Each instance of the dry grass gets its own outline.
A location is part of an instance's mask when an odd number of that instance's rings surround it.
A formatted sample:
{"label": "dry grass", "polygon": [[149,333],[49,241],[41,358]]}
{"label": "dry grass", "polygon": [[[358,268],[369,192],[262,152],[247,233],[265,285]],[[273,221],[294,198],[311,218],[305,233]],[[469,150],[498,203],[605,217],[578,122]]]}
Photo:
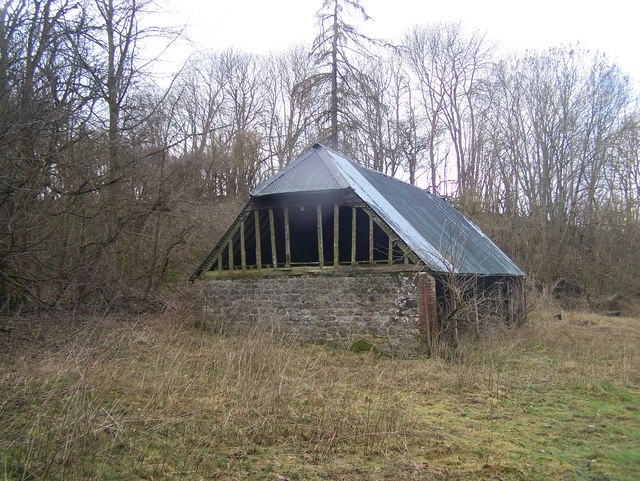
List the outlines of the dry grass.
{"label": "dry grass", "polygon": [[175,314],[158,317],[90,319],[70,322],[48,319],[5,319],[0,326],[0,479],[261,479],[265,480],[304,479],[637,479],[640,475],[640,460],[636,452],[640,442],[640,320],[568,313],[562,322],[541,314],[521,329],[494,332],[481,339],[463,343],[454,359],[393,359],[370,354],[356,354],[323,346],[298,345],[258,331],[246,336],[222,336],[203,330]]}

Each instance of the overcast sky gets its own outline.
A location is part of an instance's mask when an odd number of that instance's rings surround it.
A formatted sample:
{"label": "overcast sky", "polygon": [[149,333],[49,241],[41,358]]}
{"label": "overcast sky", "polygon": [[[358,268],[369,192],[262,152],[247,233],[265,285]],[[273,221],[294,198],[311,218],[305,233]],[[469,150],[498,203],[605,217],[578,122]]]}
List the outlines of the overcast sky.
{"label": "overcast sky", "polygon": [[[640,3],[636,0],[539,0],[535,1],[503,0],[449,0],[445,1],[393,0],[360,0],[372,19],[361,28],[363,33],[391,40],[397,39],[413,25],[441,21],[460,21],[465,29],[485,32],[504,49],[519,51],[579,43],[584,48],[604,52],[639,84],[640,80],[640,28],[639,23]],[[311,41],[318,32],[315,15],[323,0],[168,0],[171,22],[188,24],[187,33],[194,43],[193,48],[207,48],[218,50],[233,47],[238,50],[262,53],[282,50],[293,44]]]}

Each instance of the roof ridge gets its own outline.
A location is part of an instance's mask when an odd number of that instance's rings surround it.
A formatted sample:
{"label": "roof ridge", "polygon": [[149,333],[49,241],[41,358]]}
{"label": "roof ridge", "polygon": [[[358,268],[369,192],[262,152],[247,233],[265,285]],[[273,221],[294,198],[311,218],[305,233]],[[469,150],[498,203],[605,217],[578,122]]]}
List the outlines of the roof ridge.
{"label": "roof ridge", "polygon": [[322,147],[326,150],[338,155],[351,164],[357,168],[365,170],[377,175],[381,176],[399,183],[407,187],[411,187],[424,193],[436,197],[441,197],[425,189],[420,187],[409,183],[391,175],[386,173],[363,165],[356,162],[352,160],[343,153],[337,150],[323,145],[323,144],[318,143],[313,146],[318,145]]}
{"label": "roof ridge", "polygon": [[[340,172],[331,156],[326,154],[329,152],[336,152],[322,144],[316,143],[312,148],[316,151],[326,167],[333,178],[337,183],[345,188],[351,187],[349,180],[345,178],[343,174]],[[337,154],[342,157],[342,154]]]}

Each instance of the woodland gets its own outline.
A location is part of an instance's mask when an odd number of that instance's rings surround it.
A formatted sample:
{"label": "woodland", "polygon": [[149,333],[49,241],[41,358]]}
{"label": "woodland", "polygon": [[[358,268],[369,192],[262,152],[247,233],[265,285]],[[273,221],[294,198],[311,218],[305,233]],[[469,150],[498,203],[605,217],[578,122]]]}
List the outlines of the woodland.
{"label": "woodland", "polygon": [[467,31],[462,24],[437,23],[414,26],[396,45],[361,35],[356,23],[368,20],[365,3],[357,0],[325,0],[317,12],[318,30],[314,43],[267,55],[232,50],[195,52],[169,83],[157,81],[158,58],[148,58],[143,47],[151,40],[169,45],[182,35],[181,26],[158,29],[145,20],[160,7],[152,0],[3,0],[0,5],[0,309],[10,312],[28,308],[113,307],[144,309],[163,304],[190,275],[240,209],[252,189],[318,141],[335,148],[361,164],[415,184],[444,197],[472,219],[527,272],[530,289],[551,292],[570,302],[606,312],[638,312],[640,257],[640,108],[633,80],[602,52],[587,51],[577,46],[560,46],[541,51],[502,54],[483,32]]}

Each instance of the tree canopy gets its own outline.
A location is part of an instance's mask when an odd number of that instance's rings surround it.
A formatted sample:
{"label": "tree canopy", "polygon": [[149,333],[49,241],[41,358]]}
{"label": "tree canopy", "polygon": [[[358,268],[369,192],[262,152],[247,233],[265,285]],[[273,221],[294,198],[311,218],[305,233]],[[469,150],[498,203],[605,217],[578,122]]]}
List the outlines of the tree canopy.
{"label": "tree canopy", "polygon": [[150,1],[126,0],[16,0],[2,3],[0,15],[0,308],[13,310],[23,305],[51,306],[109,302],[131,296],[144,298],[187,276],[252,188],[318,141],[328,142],[364,165],[421,186],[451,200],[483,227],[541,286],[564,286],[593,304],[615,293],[637,300],[640,290],[636,277],[640,231],[640,111],[631,80],[605,55],[571,46],[504,56],[496,52],[483,33],[466,31],[461,24],[429,24],[415,27],[392,49],[359,33],[357,22],[370,19],[358,0],[325,0],[317,15],[319,32],[314,42],[267,56],[229,50],[196,53],[165,89],[154,83],[152,65],[141,58],[141,41],[163,32],[143,28],[145,18],[157,8]]}

